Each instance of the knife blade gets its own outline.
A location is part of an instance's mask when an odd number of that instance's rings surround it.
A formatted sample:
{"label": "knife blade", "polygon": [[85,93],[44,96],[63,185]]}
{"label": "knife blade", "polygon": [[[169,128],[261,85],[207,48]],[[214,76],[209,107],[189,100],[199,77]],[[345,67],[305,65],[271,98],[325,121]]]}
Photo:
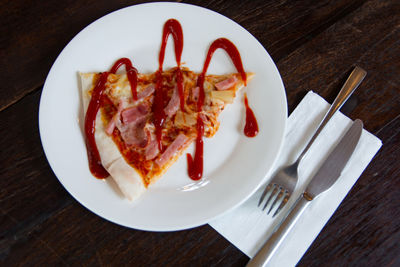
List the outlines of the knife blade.
{"label": "knife blade", "polygon": [[247,265],[248,267],[255,266],[267,266],[275,252],[276,252],[280,245],[310,202],[316,197],[331,187],[336,182],[354,151],[359,141],[362,131],[363,125],[362,121],[357,119],[355,121],[323,163],[311,180],[304,191],[293,206],[293,208],[288,211],[277,228],[263,246],[251,260]]}
{"label": "knife blade", "polygon": [[353,153],[360,138],[362,131],[363,125],[362,121],[357,119],[353,123],[351,127],[342,138],[338,144],[334,149],[329,155],[317,172],[313,177],[310,182],[306,188],[304,194],[305,192],[309,198],[314,198],[331,187],[336,181],[339,178],[342,171]]}

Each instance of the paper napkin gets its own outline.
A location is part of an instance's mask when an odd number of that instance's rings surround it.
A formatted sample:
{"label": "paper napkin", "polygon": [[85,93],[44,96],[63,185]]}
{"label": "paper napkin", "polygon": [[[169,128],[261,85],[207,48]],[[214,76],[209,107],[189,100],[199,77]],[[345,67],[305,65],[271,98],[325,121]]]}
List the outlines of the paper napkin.
{"label": "paper napkin", "polygon": [[[229,241],[250,257],[254,256],[286,212],[303,190],[308,182],[316,172],[321,164],[351,125],[353,121],[338,111],[323,130],[299,165],[299,180],[295,191],[283,210],[273,219],[259,208],[257,204],[265,185],[264,185],[242,205],[216,219],[209,224]],[[271,266],[294,266],[301,258],[345,197],[379,149],[382,144],[379,139],[367,131],[363,130],[360,140],[353,154],[336,183],[327,191],[312,201],[273,257],[271,261]],[[318,95],[310,91],[288,118],[285,138],[283,147],[270,175],[265,180],[267,184],[276,169],[291,163],[295,160],[312,136],[330,105]]]}

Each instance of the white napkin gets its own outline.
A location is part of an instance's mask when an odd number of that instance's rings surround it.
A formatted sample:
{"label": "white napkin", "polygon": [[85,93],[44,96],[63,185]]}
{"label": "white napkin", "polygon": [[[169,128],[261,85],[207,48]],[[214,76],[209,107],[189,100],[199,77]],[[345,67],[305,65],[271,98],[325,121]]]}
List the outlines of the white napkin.
{"label": "white napkin", "polygon": [[[255,255],[282,217],[304,189],[306,183],[310,180],[329,153],[351,125],[353,121],[338,111],[332,118],[303,159],[299,167],[299,180],[295,191],[283,210],[273,219],[257,206],[260,196],[266,185],[264,185],[242,205],[216,219],[208,223],[229,241],[251,258]],[[331,188],[312,201],[282,244],[271,261],[271,266],[295,266],[340,204],[379,149],[382,144],[379,139],[367,131],[363,130],[360,140],[353,154],[339,178]],[[288,118],[285,140],[279,158],[274,166],[270,176],[266,177],[266,184],[277,168],[291,163],[295,160],[312,136],[330,105],[318,95],[310,91]]]}

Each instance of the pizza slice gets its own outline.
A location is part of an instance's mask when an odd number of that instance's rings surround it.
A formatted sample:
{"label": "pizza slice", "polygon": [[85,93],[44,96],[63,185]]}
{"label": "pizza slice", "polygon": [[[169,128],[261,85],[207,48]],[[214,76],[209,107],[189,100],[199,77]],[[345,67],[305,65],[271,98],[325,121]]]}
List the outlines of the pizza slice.
{"label": "pizza slice", "polygon": [[[137,74],[137,83],[136,88],[137,100],[133,100],[130,81],[127,74],[108,74],[96,117],[94,138],[103,167],[114,180],[125,197],[130,200],[138,198],[148,186],[158,180],[196,138],[197,134],[196,123],[199,115],[204,125],[204,137],[211,137],[217,132],[219,125],[218,116],[226,105],[233,102],[237,91],[244,86],[243,76],[238,73],[223,75],[206,75],[204,81],[204,101],[202,111],[198,113],[197,104],[200,92],[197,82],[200,74],[191,71],[187,68],[181,68],[183,79],[183,109],[177,84],[177,67],[162,72],[162,83],[163,103],[165,118],[162,128],[161,140],[157,140],[155,129],[153,106],[157,82],[157,73],[147,74]],[[85,115],[95,87],[101,77],[102,73],[80,73],[84,111]],[[247,82],[253,75],[247,74]]]}

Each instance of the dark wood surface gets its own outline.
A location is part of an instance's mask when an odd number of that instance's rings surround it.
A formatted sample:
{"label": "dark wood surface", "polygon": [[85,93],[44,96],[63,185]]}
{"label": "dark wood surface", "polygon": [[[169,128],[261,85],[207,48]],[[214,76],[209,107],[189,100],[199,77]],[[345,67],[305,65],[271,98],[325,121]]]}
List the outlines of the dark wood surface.
{"label": "dark wood surface", "polygon": [[[0,204],[1,209],[0,232],[0,266],[23,265],[62,265],[199,266],[243,266],[249,259],[208,225],[189,230],[169,233],[144,232],[125,228],[106,221],[90,212],[70,196],[59,183],[49,166],[42,150],[38,129],[38,107],[43,84],[53,62],[69,40],[87,25],[107,13],[140,2],[131,1],[83,0],[79,1],[51,1],[3,0],[0,4],[0,65],[1,73],[0,108]],[[293,110],[307,92],[312,89],[331,103],[354,65],[359,65],[368,71],[367,77],[344,108],[346,115],[364,120],[365,128],[382,140],[383,146],[325,227],[301,260],[298,266],[400,266],[400,25],[400,2],[396,0],[341,1],[230,1],[206,0],[189,2],[214,10],[236,21],[254,35],[270,53],[276,63],[286,87],[289,111]]]}

